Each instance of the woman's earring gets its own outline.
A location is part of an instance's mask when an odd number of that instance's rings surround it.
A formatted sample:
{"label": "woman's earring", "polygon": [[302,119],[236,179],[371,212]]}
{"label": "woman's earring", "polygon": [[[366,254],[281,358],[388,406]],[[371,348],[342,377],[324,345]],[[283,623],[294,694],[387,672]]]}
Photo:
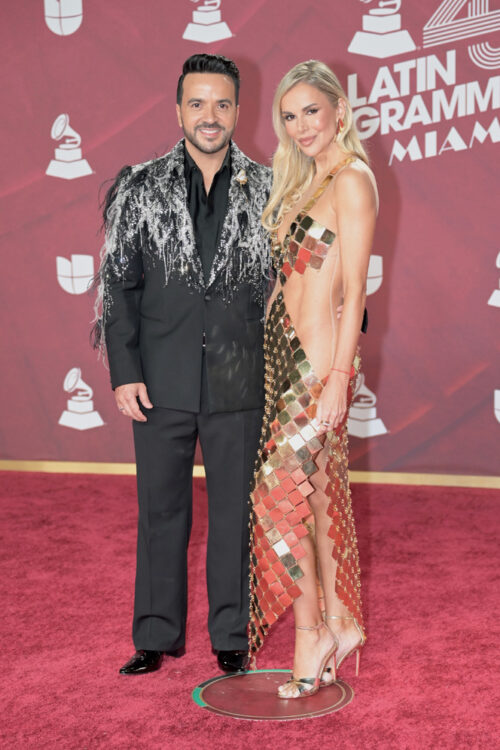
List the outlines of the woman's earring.
{"label": "woman's earring", "polygon": [[336,133],[337,139],[344,129],[344,124],[343,119],[339,117],[338,121],[337,122],[337,129]]}

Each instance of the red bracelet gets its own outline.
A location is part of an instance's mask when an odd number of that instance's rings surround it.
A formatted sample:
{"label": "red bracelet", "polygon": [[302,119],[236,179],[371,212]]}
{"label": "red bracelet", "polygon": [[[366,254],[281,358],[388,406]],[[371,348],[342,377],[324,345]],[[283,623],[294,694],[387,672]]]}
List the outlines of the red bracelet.
{"label": "red bracelet", "polygon": [[350,372],[342,370],[342,369],[332,367],[331,370],[332,371],[336,371],[341,372],[350,376]]}

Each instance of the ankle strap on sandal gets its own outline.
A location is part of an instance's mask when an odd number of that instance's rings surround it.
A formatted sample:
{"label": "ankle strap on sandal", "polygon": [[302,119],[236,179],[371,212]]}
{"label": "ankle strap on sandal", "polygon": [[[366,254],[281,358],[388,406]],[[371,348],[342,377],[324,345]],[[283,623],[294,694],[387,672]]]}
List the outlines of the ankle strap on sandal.
{"label": "ankle strap on sandal", "polygon": [[312,631],[317,630],[323,626],[324,624],[325,623],[321,622],[317,625],[313,626],[301,626],[297,625],[294,627],[298,630]]}

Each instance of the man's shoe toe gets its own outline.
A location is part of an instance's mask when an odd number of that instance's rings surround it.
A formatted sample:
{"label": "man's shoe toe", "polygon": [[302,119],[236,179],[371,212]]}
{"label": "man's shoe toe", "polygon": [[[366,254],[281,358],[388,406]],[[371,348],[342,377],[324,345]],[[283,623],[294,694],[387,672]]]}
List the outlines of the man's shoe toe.
{"label": "man's shoe toe", "polygon": [[245,671],[249,664],[248,652],[241,650],[219,650],[217,653],[218,664],[221,669],[227,672],[236,672]]}
{"label": "man's shoe toe", "polygon": [[158,670],[162,664],[163,652],[151,650],[138,650],[134,655],[119,671],[120,674],[143,674],[152,672]]}

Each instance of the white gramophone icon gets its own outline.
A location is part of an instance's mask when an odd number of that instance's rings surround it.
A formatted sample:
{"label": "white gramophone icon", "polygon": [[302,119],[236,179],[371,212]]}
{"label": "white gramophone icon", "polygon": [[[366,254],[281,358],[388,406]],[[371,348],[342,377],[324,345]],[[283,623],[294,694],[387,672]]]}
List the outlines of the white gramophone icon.
{"label": "white gramophone icon", "polygon": [[376,396],[365,384],[365,377],[363,372],[358,375],[356,388],[352,404],[350,409],[348,423],[348,433],[359,438],[366,438],[386,434],[388,431],[381,419],[377,418],[376,401]]}
{"label": "white gramophone icon", "polygon": [[57,279],[61,287],[70,294],[78,295],[84,293],[89,290],[90,285],[94,277],[94,259],[92,255],[76,254],[72,254],[70,260],[60,256],[56,256],[56,263]]}
{"label": "white gramophone icon", "polygon": [[495,389],[494,392],[494,413],[497,420],[500,424],[500,389]]}
{"label": "white gramophone icon", "polygon": [[80,147],[81,141],[80,135],[69,126],[69,114],[62,114],[57,117],[52,126],[51,131],[51,139],[62,142],[55,150],[55,158],[52,159],[45,174],[64,179],[73,179],[92,174],[92,170],[89,165],[86,159],[82,159],[82,152]]}
{"label": "white gramophone icon", "polygon": [[79,430],[85,430],[102,426],[104,423],[98,412],[94,410],[93,399],[92,401],[93,391],[81,378],[81,368],[75,367],[68,372],[64,380],[63,388],[68,393],[76,393],[67,402],[67,408],[62,414],[58,423],[63,426]]}
{"label": "white gramophone icon", "polygon": [[[492,293],[488,301],[488,305],[494,306],[496,307],[500,307],[500,288],[497,287]],[[500,252],[496,259],[496,267],[500,270]],[[499,287],[500,287],[500,280],[499,282]]]}
{"label": "white gramophone icon", "polygon": [[367,278],[366,294],[370,295],[379,290],[383,280],[383,257],[379,255],[371,255],[370,257]]}
{"label": "white gramophone icon", "polygon": [[[401,29],[401,17],[399,13],[401,6],[401,0],[379,0],[376,8],[370,9],[368,13],[363,15],[362,20],[363,30],[356,32],[348,48],[348,52],[379,58],[384,58],[405,53],[417,49],[408,31]],[[362,0],[362,2],[370,2],[370,0]]]}
{"label": "white gramophone icon", "polygon": [[[186,28],[183,35],[183,39],[203,43],[210,43],[232,37],[231,32],[227,24],[222,21],[220,8],[221,0],[204,0],[202,5],[193,11],[193,20]],[[192,0],[192,2],[197,2],[200,0]]]}
{"label": "white gramophone icon", "polygon": [[45,20],[48,27],[51,31],[58,35],[65,36],[73,33],[81,26],[83,14],[82,0],[44,0],[44,6]]}

